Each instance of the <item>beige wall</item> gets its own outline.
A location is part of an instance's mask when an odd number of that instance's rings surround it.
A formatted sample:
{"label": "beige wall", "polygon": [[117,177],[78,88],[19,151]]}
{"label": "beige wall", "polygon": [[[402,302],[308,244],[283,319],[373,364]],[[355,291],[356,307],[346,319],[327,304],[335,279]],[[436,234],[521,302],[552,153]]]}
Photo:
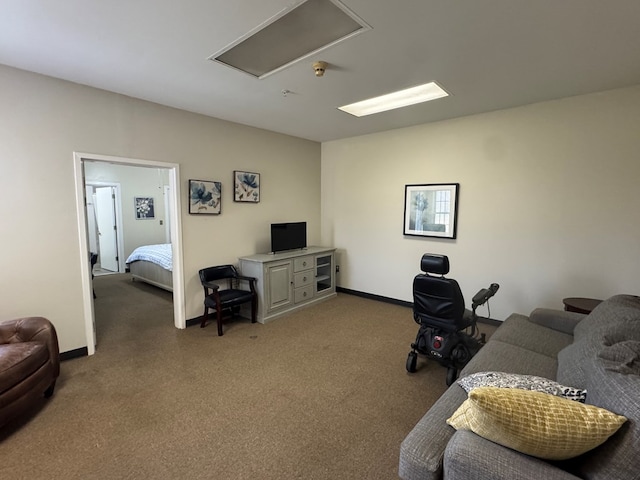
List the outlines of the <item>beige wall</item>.
{"label": "beige wall", "polygon": [[[492,317],[502,319],[514,311],[527,313],[536,306],[560,307],[563,296],[605,297],[618,292],[638,293],[640,282],[640,224],[637,220],[640,137],[640,86],[371,135],[320,144],[197,115],[6,67],[0,65],[0,196],[2,251],[0,258],[1,319],[40,314],[51,318],[58,328],[62,352],[85,346],[73,162],[74,151],[180,164],[182,194],[187,195],[189,178],[223,182],[222,216],[189,216],[184,197],[182,216],[187,319],[201,315],[202,294],[196,271],[206,265],[237,262],[237,256],[269,250],[268,226],[271,222],[308,220],[310,244],[335,245],[339,250],[338,286],[402,300],[411,300],[411,282],[424,251],[449,254],[452,265],[451,276],[458,279],[467,299],[494,280],[502,286],[492,305]],[[461,183],[458,240],[402,237],[404,184],[455,182]],[[258,205],[232,202],[232,173],[235,169],[261,172],[261,201]]]}
{"label": "beige wall", "polygon": [[[637,215],[640,202],[640,86],[545,103],[322,144],[322,242],[340,249],[338,286],[403,300],[411,300],[411,283],[423,252],[441,253],[450,256],[452,277],[458,279],[468,303],[476,291],[494,281],[502,285],[500,291],[491,303],[492,318],[504,319],[511,312],[529,313],[536,306],[562,308],[562,297],[581,296],[604,298],[616,293],[640,293],[640,222]],[[402,236],[404,184],[460,182],[458,240],[429,239]]]}
{"label": "beige wall", "polygon": [[[189,178],[222,181],[222,216],[195,216],[187,214],[187,201],[184,197],[182,214],[186,309],[187,319],[201,315],[202,293],[197,276],[198,269],[211,264],[238,263],[236,257],[269,250],[269,226],[270,222],[307,220],[310,245],[320,241],[320,144],[214,119],[35,74],[0,66],[0,196],[0,209],[2,248],[0,262],[1,319],[40,314],[51,319],[58,329],[61,352],[86,346],[83,314],[73,158],[74,151],[180,164],[182,194],[187,195]],[[232,177],[234,169],[261,173],[261,202],[257,204],[233,203]]]}

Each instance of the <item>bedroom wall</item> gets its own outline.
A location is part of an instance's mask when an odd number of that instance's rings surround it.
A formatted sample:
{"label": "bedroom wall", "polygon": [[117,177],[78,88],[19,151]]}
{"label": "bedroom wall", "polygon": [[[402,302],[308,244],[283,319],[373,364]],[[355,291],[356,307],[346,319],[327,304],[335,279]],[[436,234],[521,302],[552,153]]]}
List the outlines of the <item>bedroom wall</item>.
{"label": "bedroom wall", "polygon": [[[310,244],[320,241],[320,147],[317,143],[231,123],[0,65],[0,178],[2,246],[0,261],[1,320],[38,314],[50,318],[58,330],[61,352],[86,347],[80,274],[80,252],[75,201],[73,151],[180,164],[182,194],[187,195],[189,178],[222,181],[222,216],[194,216],[187,213],[187,198],[182,199],[182,215],[186,309],[187,319],[201,315],[202,291],[197,276],[198,269],[212,264],[237,263],[238,256],[267,251],[269,247],[269,223],[279,221],[307,220]],[[234,169],[261,173],[261,200],[259,204],[241,204],[232,202],[232,178]]]}
{"label": "bedroom wall", "polygon": [[[512,312],[528,313],[537,306],[562,308],[562,298],[572,296],[604,298],[617,293],[640,294],[640,223],[638,219],[640,164],[637,157],[640,150],[640,86],[571,98],[322,144],[322,242],[339,248],[338,286],[410,302],[412,279],[419,271],[419,262],[423,252],[440,253],[450,256],[451,276],[459,281],[467,302],[481,288],[497,281],[502,287],[491,303],[492,318],[503,319]],[[443,183],[460,182],[458,238],[453,240],[404,237],[403,232],[404,185],[415,183]]]}
{"label": "bedroom wall", "polygon": [[[121,188],[123,241],[125,260],[134,249],[141,245],[167,243],[165,239],[165,223],[167,219],[164,200],[164,186],[169,184],[169,169],[163,169],[118,165],[102,162],[85,161],[85,183],[96,182],[108,182],[119,183]],[[154,201],[154,219],[141,220],[136,218],[134,197],[152,197]]]}

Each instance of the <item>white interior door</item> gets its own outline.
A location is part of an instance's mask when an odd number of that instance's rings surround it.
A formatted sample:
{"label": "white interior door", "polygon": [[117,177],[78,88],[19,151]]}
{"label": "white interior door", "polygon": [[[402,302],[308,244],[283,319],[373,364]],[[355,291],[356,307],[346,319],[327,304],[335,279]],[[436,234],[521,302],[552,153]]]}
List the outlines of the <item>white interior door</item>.
{"label": "white interior door", "polygon": [[99,250],[99,262],[102,269],[109,270],[115,272],[119,271],[118,264],[117,231],[116,227],[115,196],[114,187],[95,187],[95,208],[97,220]]}

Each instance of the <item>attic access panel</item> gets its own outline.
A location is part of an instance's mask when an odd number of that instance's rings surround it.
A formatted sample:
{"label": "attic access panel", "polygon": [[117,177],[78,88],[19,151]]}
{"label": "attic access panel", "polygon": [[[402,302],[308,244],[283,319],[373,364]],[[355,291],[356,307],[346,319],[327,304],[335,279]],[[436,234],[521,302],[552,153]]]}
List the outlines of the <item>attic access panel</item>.
{"label": "attic access panel", "polygon": [[285,9],[218,53],[212,55],[209,59],[262,79],[298,61],[371,28],[346,7],[336,0],[306,0],[293,7]]}

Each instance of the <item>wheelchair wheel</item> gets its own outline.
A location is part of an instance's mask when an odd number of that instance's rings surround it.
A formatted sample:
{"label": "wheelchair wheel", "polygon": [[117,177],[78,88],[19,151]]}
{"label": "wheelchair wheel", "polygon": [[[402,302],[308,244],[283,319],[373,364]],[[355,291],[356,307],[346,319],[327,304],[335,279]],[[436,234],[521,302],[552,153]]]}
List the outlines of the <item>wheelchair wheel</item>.
{"label": "wheelchair wheel", "polygon": [[452,353],[452,357],[455,361],[457,367],[461,368],[465,366],[469,362],[472,357],[468,348],[462,343],[460,343],[454,347]]}
{"label": "wheelchair wheel", "polygon": [[447,373],[446,383],[448,387],[449,386],[456,380],[457,376],[457,368],[453,367],[449,367]]}
{"label": "wheelchair wheel", "polygon": [[407,372],[412,373],[416,372],[417,358],[417,353],[415,352],[410,352],[408,355],[406,363],[406,368]]}

